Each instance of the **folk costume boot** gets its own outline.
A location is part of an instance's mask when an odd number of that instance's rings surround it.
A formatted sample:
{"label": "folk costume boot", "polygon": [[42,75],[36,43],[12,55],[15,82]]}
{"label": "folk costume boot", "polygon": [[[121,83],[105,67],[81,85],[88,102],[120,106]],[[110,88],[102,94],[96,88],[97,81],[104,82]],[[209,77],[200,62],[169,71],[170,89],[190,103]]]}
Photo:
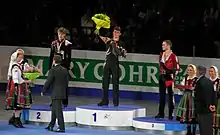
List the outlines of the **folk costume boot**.
{"label": "folk costume boot", "polygon": [[219,129],[215,128],[213,129],[214,135],[218,135],[218,130]]}
{"label": "folk costume boot", "polygon": [[195,124],[193,124],[193,128],[192,135],[196,135],[196,129],[197,125]]}
{"label": "folk costume boot", "polygon": [[18,119],[19,128],[24,128],[23,123],[21,121],[20,116]]}
{"label": "folk costume boot", "polygon": [[10,124],[8,125],[12,125],[15,119],[15,115],[13,114],[14,115],[10,118],[8,123]]}
{"label": "folk costume boot", "polygon": [[192,135],[191,130],[191,125],[187,125],[187,131],[186,135]]}
{"label": "folk costume boot", "polygon": [[19,122],[19,118],[15,118],[12,124],[14,127],[19,128],[20,128]]}

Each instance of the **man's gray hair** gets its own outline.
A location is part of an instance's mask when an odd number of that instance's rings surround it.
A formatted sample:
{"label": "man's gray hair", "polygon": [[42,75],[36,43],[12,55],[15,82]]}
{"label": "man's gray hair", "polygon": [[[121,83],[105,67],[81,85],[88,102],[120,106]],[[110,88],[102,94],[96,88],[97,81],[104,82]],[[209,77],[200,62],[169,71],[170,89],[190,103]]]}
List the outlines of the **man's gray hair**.
{"label": "man's gray hair", "polygon": [[206,74],[206,70],[207,70],[205,66],[200,65],[198,66],[197,67],[197,71],[199,74],[200,75],[205,75]]}
{"label": "man's gray hair", "polygon": [[55,55],[54,58],[53,58],[56,64],[61,64],[62,60],[61,56],[59,55]]}

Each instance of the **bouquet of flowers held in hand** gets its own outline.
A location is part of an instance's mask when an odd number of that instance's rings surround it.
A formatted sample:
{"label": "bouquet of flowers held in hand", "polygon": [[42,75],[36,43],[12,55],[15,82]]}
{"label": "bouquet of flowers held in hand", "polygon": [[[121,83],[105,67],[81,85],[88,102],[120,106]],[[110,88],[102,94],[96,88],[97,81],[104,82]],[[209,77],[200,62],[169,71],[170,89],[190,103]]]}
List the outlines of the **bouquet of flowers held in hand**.
{"label": "bouquet of flowers held in hand", "polygon": [[27,78],[27,79],[32,81],[32,82],[40,76],[41,74],[40,70],[33,66],[29,66],[31,67],[26,68],[23,73],[24,77]]}
{"label": "bouquet of flowers held in hand", "polygon": [[92,19],[96,25],[96,29],[94,33],[96,34],[100,34],[99,33],[100,28],[105,28],[109,29],[110,27],[110,23],[111,23],[110,19],[107,15],[103,14],[95,14],[92,18]]}

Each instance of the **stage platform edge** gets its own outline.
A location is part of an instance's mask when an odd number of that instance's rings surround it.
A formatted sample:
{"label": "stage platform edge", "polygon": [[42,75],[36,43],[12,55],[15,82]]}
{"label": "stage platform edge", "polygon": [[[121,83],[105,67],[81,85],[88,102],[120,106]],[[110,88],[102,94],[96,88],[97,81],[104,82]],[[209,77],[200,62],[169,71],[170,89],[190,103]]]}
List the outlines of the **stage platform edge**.
{"label": "stage platform edge", "polygon": [[133,119],[133,118],[140,117],[145,117],[146,115],[146,108],[140,107],[141,106],[127,105],[120,105],[117,107],[111,106],[113,105],[106,106],[88,105],[84,105],[86,106],[82,106],[76,107],[76,121],[77,125],[81,127],[98,128],[103,128],[111,130],[126,130],[133,129],[132,123]]}
{"label": "stage platform edge", "polygon": [[[49,105],[32,105],[32,107],[28,110],[23,110],[22,113],[21,118],[24,123],[29,124],[41,125],[45,125],[49,123],[51,119],[51,109]],[[73,126],[76,125],[76,121],[75,117],[76,111],[76,107],[74,106],[69,106],[65,108],[63,108],[63,113],[64,117],[65,125],[69,126]]]}
{"label": "stage platform edge", "polygon": [[[138,117],[133,119],[133,126],[136,131],[145,131],[149,132],[150,129],[153,132],[167,133],[172,134],[185,134],[186,132],[186,124],[181,124],[179,121],[173,120],[172,121],[167,119],[168,118],[162,119],[156,119],[153,117]],[[197,129],[198,131],[198,126]]]}

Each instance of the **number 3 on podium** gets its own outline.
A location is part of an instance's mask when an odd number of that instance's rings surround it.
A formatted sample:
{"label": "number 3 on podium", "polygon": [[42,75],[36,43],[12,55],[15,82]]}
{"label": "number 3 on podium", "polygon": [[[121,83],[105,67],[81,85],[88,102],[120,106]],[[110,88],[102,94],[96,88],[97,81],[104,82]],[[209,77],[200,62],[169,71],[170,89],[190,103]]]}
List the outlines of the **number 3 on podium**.
{"label": "number 3 on podium", "polygon": [[92,114],[93,116],[93,121],[96,122],[97,116],[97,114],[96,113]]}
{"label": "number 3 on podium", "polygon": [[42,113],[38,112],[37,113],[36,119],[41,119],[41,114]]}

